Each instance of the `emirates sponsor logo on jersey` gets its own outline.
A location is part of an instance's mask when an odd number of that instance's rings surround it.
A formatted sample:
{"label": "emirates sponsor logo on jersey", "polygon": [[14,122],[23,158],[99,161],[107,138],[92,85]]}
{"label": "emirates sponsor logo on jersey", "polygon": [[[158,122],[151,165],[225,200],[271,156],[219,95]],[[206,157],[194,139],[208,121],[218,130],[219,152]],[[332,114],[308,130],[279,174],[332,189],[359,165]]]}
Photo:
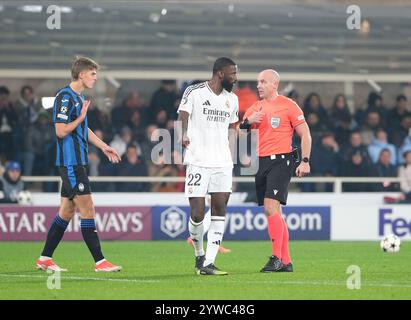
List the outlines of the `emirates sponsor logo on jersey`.
{"label": "emirates sponsor logo on jersey", "polygon": [[228,118],[230,117],[230,113],[229,112],[220,110],[214,109],[203,108],[203,114],[206,115],[210,115],[224,117]]}

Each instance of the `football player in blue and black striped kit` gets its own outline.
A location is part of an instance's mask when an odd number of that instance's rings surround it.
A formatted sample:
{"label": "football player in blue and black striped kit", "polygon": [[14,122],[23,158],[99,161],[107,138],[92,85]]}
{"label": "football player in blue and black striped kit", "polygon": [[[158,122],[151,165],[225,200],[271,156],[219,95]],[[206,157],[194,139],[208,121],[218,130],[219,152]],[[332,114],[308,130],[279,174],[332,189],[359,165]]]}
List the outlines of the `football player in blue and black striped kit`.
{"label": "football player in blue and black striped kit", "polygon": [[71,70],[72,81],[69,85],[63,88],[57,93],[54,104],[53,119],[57,140],[56,166],[62,179],[61,200],[60,210],[48,232],[47,239],[42,253],[35,265],[36,269],[58,271],[68,271],[53,263],[52,255],[60,242],[69,223],[75,213],[76,208],[80,211],[81,219],[81,229],[83,237],[95,261],[95,271],[112,272],[121,270],[121,266],[113,265],[104,258],[97,233],[94,218],[95,212],[87,173],[88,153],[88,141],[100,149],[112,163],[118,163],[121,159],[117,152],[101,140],[88,128],[87,113],[90,101],[84,99],[83,90],[92,88],[97,79],[98,64],[89,58],[83,57],[77,57],[73,63]]}

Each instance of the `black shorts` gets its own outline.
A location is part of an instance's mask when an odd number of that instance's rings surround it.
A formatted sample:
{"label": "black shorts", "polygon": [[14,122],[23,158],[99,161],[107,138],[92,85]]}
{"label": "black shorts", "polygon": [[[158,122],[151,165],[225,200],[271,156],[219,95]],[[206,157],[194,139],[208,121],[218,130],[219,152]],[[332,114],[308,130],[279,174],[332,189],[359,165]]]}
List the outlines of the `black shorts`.
{"label": "black shorts", "polygon": [[290,154],[282,154],[273,156],[259,157],[259,169],[255,177],[255,182],[258,205],[261,206],[264,204],[264,198],[268,198],[278,200],[283,205],[285,205],[287,201],[289,184],[295,168],[295,160],[293,154],[289,153]]}
{"label": "black shorts", "polygon": [[77,195],[82,195],[91,194],[90,184],[87,173],[87,166],[64,166],[62,167],[58,167],[60,176],[62,180],[61,197],[69,198],[71,200]]}

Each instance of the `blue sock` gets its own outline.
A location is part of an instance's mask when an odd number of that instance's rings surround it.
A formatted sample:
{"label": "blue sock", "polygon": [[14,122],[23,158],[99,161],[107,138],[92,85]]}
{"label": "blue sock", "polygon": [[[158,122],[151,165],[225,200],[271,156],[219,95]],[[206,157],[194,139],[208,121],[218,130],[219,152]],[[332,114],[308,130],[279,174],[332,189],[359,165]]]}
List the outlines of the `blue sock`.
{"label": "blue sock", "polygon": [[49,230],[44,248],[41,255],[43,256],[52,257],[53,254],[56,248],[60,242],[69,223],[70,222],[64,220],[57,214]]}
{"label": "blue sock", "polygon": [[81,222],[81,229],[83,237],[84,240],[89,249],[90,253],[91,253],[96,263],[97,262],[101,260],[105,258],[104,257],[102,253],[99,239],[97,233],[94,219],[82,219]]}

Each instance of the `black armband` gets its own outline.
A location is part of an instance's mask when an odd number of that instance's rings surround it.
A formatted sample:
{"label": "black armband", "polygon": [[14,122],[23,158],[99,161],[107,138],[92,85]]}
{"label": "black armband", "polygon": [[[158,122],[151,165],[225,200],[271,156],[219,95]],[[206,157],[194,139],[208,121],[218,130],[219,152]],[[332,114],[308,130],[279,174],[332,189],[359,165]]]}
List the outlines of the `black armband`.
{"label": "black armband", "polygon": [[244,129],[249,130],[251,128],[251,124],[249,124],[248,119],[245,119],[240,125],[239,127],[240,129]]}

